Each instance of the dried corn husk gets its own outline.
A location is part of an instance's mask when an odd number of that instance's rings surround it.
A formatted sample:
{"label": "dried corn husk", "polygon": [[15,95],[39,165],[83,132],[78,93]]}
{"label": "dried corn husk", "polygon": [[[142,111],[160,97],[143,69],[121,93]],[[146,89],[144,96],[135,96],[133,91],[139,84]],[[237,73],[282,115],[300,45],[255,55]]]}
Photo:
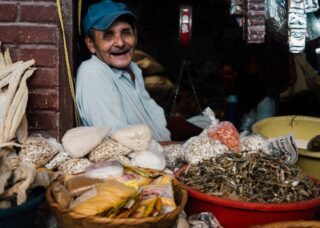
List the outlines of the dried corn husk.
{"label": "dried corn husk", "polygon": [[[0,104],[1,108],[0,113],[0,146],[3,144],[8,143],[15,138],[17,129],[19,128],[19,142],[23,141],[27,134],[27,127],[26,120],[24,117],[27,103],[28,95],[28,91],[26,81],[33,73],[35,70],[34,68],[30,69],[35,63],[33,59],[25,62],[19,61],[13,64],[8,48],[3,54],[0,49]],[[21,125],[21,128],[18,127]],[[0,47],[1,49],[1,42]]]}

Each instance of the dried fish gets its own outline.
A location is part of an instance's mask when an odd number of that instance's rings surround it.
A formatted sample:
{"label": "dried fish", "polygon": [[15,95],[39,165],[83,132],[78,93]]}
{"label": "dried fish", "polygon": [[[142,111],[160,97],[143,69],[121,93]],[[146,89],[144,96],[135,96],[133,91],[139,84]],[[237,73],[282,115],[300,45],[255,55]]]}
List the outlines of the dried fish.
{"label": "dried fish", "polygon": [[241,200],[250,202],[273,203],[286,203],[307,200],[320,196],[320,188],[295,165],[290,165],[286,163],[283,157],[277,157],[262,153],[250,153],[246,154],[230,153],[225,153],[219,157],[204,161],[198,165],[191,165],[179,178],[184,184],[192,187],[206,194]]}

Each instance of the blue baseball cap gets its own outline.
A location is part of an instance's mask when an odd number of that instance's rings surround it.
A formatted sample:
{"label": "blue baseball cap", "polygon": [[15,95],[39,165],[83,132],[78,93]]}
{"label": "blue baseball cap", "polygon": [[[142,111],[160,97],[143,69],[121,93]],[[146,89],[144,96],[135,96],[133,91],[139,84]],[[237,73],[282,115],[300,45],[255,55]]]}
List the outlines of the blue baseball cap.
{"label": "blue baseball cap", "polygon": [[108,29],[112,24],[119,16],[126,15],[131,15],[135,22],[137,19],[135,15],[129,10],[125,4],[118,2],[116,3],[110,0],[104,0],[98,3],[94,4],[93,4],[88,7],[88,10],[83,20],[83,25],[84,31],[87,35],[91,29],[95,29],[102,30]]}

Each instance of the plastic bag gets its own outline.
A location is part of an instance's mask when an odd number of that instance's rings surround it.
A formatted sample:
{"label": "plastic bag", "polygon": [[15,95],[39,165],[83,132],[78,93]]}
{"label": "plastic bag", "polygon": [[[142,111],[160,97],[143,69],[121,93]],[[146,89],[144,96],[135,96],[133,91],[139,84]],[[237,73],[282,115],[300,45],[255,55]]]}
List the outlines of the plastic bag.
{"label": "plastic bag", "polygon": [[132,164],[143,168],[147,168],[159,170],[163,170],[166,166],[166,163],[164,155],[160,152],[143,151],[136,153],[135,157],[132,158],[131,162]]}
{"label": "plastic bag", "polygon": [[212,139],[208,137],[207,133],[199,136],[196,136],[191,138],[184,143],[182,147],[182,160],[188,163],[193,164],[198,164],[205,160],[210,160],[210,159],[221,155],[222,154],[227,153],[229,150],[227,146],[223,144],[218,140]]}
{"label": "plastic bag", "polygon": [[271,155],[272,154],[270,150],[268,144],[269,144],[267,139],[263,138],[261,135],[253,134],[246,134],[244,132],[242,136],[241,134],[241,140],[240,138],[241,144],[241,152],[244,153],[248,154],[257,153],[263,153]]}
{"label": "plastic bag", "polygon": [[56,139],[52,138],[48,139],[45,138],[41,135],[34,135],[36,136],[31,136],[27,138],[22,146],[18,156],[19,156],[20,161],[29,161],[33,163],[38,167],[39,167],[43,166],[53,158],[58,152],[60,148],[59,144]]}
{"label": "plastic bag", "polygon": [[171,185],[150,185],[142,187],[142,192],[143,196],[147,199],[153,195],[156,195],[160,197],[162,206],[160,213],[162,214],[166,214],[172,211],[176,208],[176,204],[175,204],[173,192],[172,187]]}
{"label": "plastic bag", "polygon": [[137,151],[141,151],[146,150],[152,138],[152,134],[151,130],[148,126],[144,125],[132,125],[121,129],[117,131],[113,134],[112,133],[111,138],[131,149]]}
{"label": "plastic bag", "polygon": [[99,162],[106,161],[112,159],[116,157],[123,156],[129,154],[132,150],[125,146],[111,139],[107,138],[106,138],[97,146],[89,153],[89,160],[93,162]]}
{"label": "plastic bag", "polygon": [[208,115],[212,122],[210,123],[212,123],[207,131],[207,134],[209,138],[215,139],[219,141],[225,145],[231,150],[235,152],[240,152],[240,137],[238,132],[234,125],[231,122],[227,121],[223,121],[219,122],[215,117],[214,112],[209,108],[207,108],[204,112],[205,115]]}
{"label": "plastic bag", "polygon": [[64,135],[62,139],[62,143],[67,153],[72,157],[76,158],[80,158],[85,156],[94,148],[101,143],[104,138],[108,135],[112,128],[108,127],[89,127],[81,126],[83,127],[79,127],[73,128],[67,131]]}
{"label": "plastic bag", "polygon": [[135,172],[129,169],[125,168],[125,170],[122,176],[118,178],[117,177],[117,182],[118,181],[128,186],[132,187],[136,189],[139,189],[139,187],[146,185],[150,183],[152,179],[151,179],[147,177],[142,176]]}
{"label": "plastic bag", "polygon": [[266,118],[274,116],[276,112],[275,101],[275,100],[269,97],[266,97],[258,103],[257,108],[256,121],[259,121]]}
{"label": "plastic bag", "polygon": [[124,168],[123,167],[119,162],[114,160],[109,160],[111,161],[96,163],[91,166],[87,167],[84,173],[84,176],[91,178],[101,179],[116,178],[122,176],[124,172]]}
{"label": "plastic bag", "polygon": [[182,162],[183,153],[182,148],[182,144],[171,144],[163,147],[164,149],[164,153],[167,165],[170,168],[175,168],[179,162]]}
{"label": "plastic bag", "polygon": [[59,165],[58,170],[62,172],[65,175],[71,175],[78,174],[84,172],[86,168],[90,166],[92,164],[88,159],[84,158],[72,158]]}
{"label": "plastic bag", "polygon": [[[93,193],[87,199],[79,203],[73,203],[71,210],[82,215],[85,217],[98,214],[106,211],[124,202],[129,200],[129,199],[137,194],[137,190],[131,187],[126,186],[119,182],[111,179],[101,183],[97,184],[94,189],[88,190]],[[96,190],[96,195],[95,193]]]}

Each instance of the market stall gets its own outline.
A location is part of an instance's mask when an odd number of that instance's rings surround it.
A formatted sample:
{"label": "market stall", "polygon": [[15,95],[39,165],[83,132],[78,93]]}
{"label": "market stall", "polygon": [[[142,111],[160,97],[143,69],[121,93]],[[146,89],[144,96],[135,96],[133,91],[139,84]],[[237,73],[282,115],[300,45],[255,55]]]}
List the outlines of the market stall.
{"label": "market stall", "polygon": [[[303,50],[309,51],[309,45],[316,45],[319,34],[316,29],[306,35],[307,27],[299,27],[294,23],[289,24],[289,28],[280,23],[285,17],[294,18],[301,13],[301,18],[313,20],[312,25],[317,25],[318,6],[310,5],[306,16],[293,0],[289,13],[279,2],[268,1],[267,5],[260,1],[231,1],[231,12],[226,1],[200,3],[194,8],[193,15],[199,17],[204,7],[210,6],[214,12],[228,8],[239,24],[233,25],[227,40],[231,41],[235,30],[243,32],[244,41],[251,53],[241,67],[246,69],[246,77],[234,64],[245,54],[241,52],[234,53],[232,48],[221,51],[217,46],[228,46],[228,42],[222,43],[223,37],[214,36],[215,44],[208,42],[210,35],[224,31],[218,23],[206,30],[202,30],[205,24],[194,18],[195,33],[190,44],[191,34],[181,34],[183,45],[179,44],[179,52],[172,53],[162,46],[156,51],[157,42],[149,44],[145,41],[151,38],[143,32],[141,49],[153,54],[163,63],[164,67],[146,53],[137,51],[135,61],[142,65],[150,64],[157,70],[143,69],[148,76],[143,79],[171,117],[168,121],[176,141],[158,142],[153,138],[149,127],[144,125],[133,125],[111,133],[110,127],[93,127],[75,126],[71,117],[62,120],[74,126],[63,130],[53,136],[47,128],[45,132],[28,127],[27,111],[28,91],[27,81],[37,71],[35,59],[20,60],[13,62],[8,50],[0,53],[0,227],[25,226],[34,227],[37,219],[37,208],[41,203],[50,216],[51,225],[62,227],[189,227],[197,226],[218,227],[268,227],[268,223],[279,225],[319,226],[320,201],[319,162],[319,136],[320,132],[318,106],[314,105],[314,110],[305,113],[316,116],[299,116],[304,111],[290,99],[302,92],[311,92],[318,96],[319,76],[314,64],[310,63]],[[276,114],[275,109],[279,103],[272,96],[266,96],[264,82],[280,93],[279,101],[292,102],[296,108],[281,106],[278,114],[286,114],[293,110],[300,110],[284,117],[265,119]],[[185,120],[195,114],[199,115],[195,119],[206,123],[200,126]],[[180,30],[184,25],[191,29],[191,12],[187,11],[188,20],[180,24]],[[209,59],[208,54],[218,50],[226,55]],[[293,71],[297,79],[285,78],[284,71]],[[170,47],[171,37],[158,36]],[[160,8],[169,5],[176,9],[178,4],[165,2]],[[275,77],[279,83],[274,88],[269,84]],[[290,38],[289,47],[283,39],[289,32]],[[206,43],[207,50],[202,52],[199,47]],[[277,45],[268,46],[275,36]],[[281,65],[283,59],[290,61],[289,65]],[[273,64],[270,72],[267,64],[269,59]],[[168,26],[165,34],[169,34],[173,27]],[[145,4],[146,9],[153,9],[153,5]],[[190,10],[190,5],[178,8]],[[164,21],[174,21],[169,15]],[[240,84],[244,90],[237,94]],[[266,53],[270,54],[269,58],[261,58]],[[265,22],[264,13],[266,8],[268,13]],[[302,25],[308,24],[306,20],[301,20]],[[181,86],[188,91],[177,90]],[[229,60],[220,64],[220,59]],[[275,54],[275,50],[279,50],[279,55]],[[272,7],[279,9],[272,12]],[[165,68],[169,69],[164,76]],[[72,88],[72,77],[69,82]],[[173,100],[173,106],[168,105]],[[265,72],[271,73],[266,77]],[[293,12],[297,8],[301,11]]]}

